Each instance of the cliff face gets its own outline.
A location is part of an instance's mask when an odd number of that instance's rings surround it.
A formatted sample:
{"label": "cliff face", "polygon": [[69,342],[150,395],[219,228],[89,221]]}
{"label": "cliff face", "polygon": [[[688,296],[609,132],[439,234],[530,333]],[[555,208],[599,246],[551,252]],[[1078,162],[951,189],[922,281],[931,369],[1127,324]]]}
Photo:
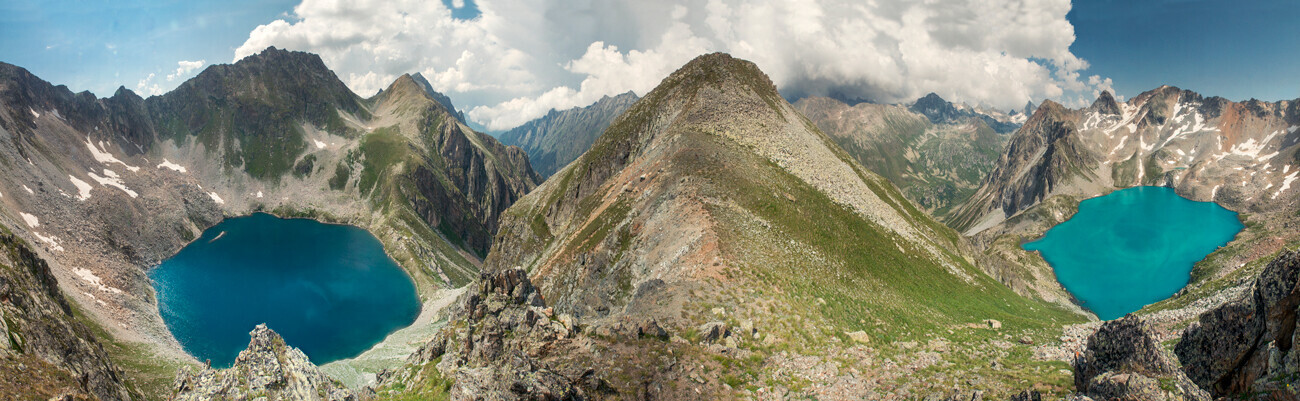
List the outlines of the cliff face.
{"label": "cliff face", "polygon": [[1076,390],[1095,400],[1172,400],[1207,401],[1211,399],[1208,393],[1199,388],[1171,361],[1166,352],[1155,338],[1151,327],[1138,316],[1129,315],[1121,319],[1107,322],[1088,338],[1086,351],[1074,364]]}
{"label": "cliff face", "polygon": [[77,399],[124,400],[141,398],[140,394],[131,392],[125,384],[123,372],[112,363],[92,331],[76,318],[48,265],[19,239],[0,226],[0,322],[4,327],[6,335],[0,342],[0,399],[52,399],[67,396]]}
{"label": "cliff face", "polygon": [[1254,281],[1253,290],[1203,314],[1183,331],[1182,339],[1174,349],[1188,376],[1200,386],[1217,397],[1230,397],[1246,394],[1266,394],[1277,399],[1294,399],[1297,395],[1297,374],[1300,370],[1300,353],[1295,350],[1298,309],[1300,305],[1300,253],[1285,251],[1268,264]]}
{"label": "cliff face", "polygon": [[589,148],[613,121],[639,99],[633,92],[627,92],[614,97],[604,97],[590,106],[560,111],[553,110],[546,115],[503,133],[499,137],[504,144],[519,146],[527,153],[532,164],[542,178],[549,177],[576,159]]}

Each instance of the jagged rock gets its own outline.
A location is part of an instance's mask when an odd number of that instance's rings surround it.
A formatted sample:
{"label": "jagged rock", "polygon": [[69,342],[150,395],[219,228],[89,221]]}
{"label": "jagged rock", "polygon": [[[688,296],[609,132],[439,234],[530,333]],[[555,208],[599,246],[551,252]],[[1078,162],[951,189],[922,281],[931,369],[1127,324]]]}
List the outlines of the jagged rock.
{"label": "jagged rock", "polygon": [[358,399],[356,395],[341,384],[325,375],[298,349],[287,345],[279,335],[263,324],[257,326],[250,334],[251,338],[248,348],[240,353],[231,368],[219,370],[207,368],[197,371],[189,369],[180,372],[174,382],[175,394],[172,400],[249,399],[255,397],[262,397],[267,400],[311,400],[350,401]]}
{"label": "jagged rock", "polygon": [[1295,398],[1295,386],[1300,383],[1295,374],[1300,366],[1296,361],[1300,353],[1292,352],[1295,340],[1298,308],[1300,303],[1300,253],[1284,252],[1266,266],[1254,283],[1254,291],[1206,312],[1184,330],[1182,339],[1174,349],[1188,376],[1202,388],[1217,396],[1229,396],[1244,393],[1285,393]]}
{"label": "jagged rock", "polygon": [[1031,390],[1029,391],[1025,391],[1012,395],[1009,400],[1012,401],[1041,401],[1042,399],[1041,393],[1035,390]]}
{"label": "jagged rock", "polygon": [[1087,350],[1074,364],[1076,390],[1092,398],[1111,400],[1209,400],[1209,395],[1196,386],[1166,355],[1152,334],[1152,329],[1141,318],[1130,314],[1123,318],[1105,323],[1088,340]]}
{"label": "jagged rock", "polygon": [[711,344],[716,342],[731,335],[730,329],[725,323],[719,322],[710,322],[703,325],[699,326],[698,330],[700,341],[704,343]]}
{"label": "jagged rock", "polygon": [[[66,388],[64,394],[44,394],[33,388],[16,388],[0,385],[0,399],[29,399],[56,397],[83,399],[90,397],[106,400],[122,400],[140,398],[138,394],[132,394],[123,382],[121,370],[110,361],[107,353],[89,328],[77,321],[48,264],[19,239],[0,226],[0,330],[0,365],[15,366],[19,369],[0,369],[0,372],[22,372],[24,382],[46,382],[49,389]],[[0,374],[0,383],[15,383],[16,379]]]}

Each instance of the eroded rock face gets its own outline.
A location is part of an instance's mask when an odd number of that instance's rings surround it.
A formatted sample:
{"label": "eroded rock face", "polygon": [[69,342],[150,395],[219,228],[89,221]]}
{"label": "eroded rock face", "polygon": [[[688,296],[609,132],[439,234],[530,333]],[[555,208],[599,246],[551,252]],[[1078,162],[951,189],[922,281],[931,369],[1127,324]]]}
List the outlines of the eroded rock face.
{"label": "eroded rock face", "polygon": [[1200,315],[1198,320],[1184,330],[1182,339],[1175,350],[1188,376],[1202,388],[1217,396],[1229,396],[1246,393],[1261,394],[1266,393],[1281,397],[1296,397],[1294,388],[1300,381],[1295,378],[1295,373],[1300,370],[1300,355],[1292,350],[1295,340],[1297,309],[1300,304],[1300,253],[1285,252],[1272,261],[1256,279],[1253,292]]}
{"label": "eroded rock face", "polygon": [[267,400],[322,400],[337,401],[357,399],[356,395],[341,384],[325,375],[299,349],[288,346],[280,336],[263,324],[256,327],[250,334],[251,338],[248,348],[241,352],[231,368],[219,370],[206,368],[199,371],[187,370],[181,372],[175,380],[173,400],[252,399],[262,397]]}
{"label": "eroded rock face", "polygon": [[1151,328],[1140,318],[1131,314],[1121,319],[1108,322],[1089,338],[1087,351],[1074,364],[1076,390],[1091,398],[1110,400],[1210,400],[1209,395],[1199,388],[1166,356],[1160,345],[1153,337]]}
{"label": "eroded rock face", "polygon": [[138,394],[130,394],[122,380],[122,373],[111,361],[91,330],[74,318],[73,310],[64,297],[47,263],[18,239],[0,228],[0,328],[4,329],[0,342],[0,399],[34,399],[44,397],[94,398],[104,400],[122,400],[140,398]]}

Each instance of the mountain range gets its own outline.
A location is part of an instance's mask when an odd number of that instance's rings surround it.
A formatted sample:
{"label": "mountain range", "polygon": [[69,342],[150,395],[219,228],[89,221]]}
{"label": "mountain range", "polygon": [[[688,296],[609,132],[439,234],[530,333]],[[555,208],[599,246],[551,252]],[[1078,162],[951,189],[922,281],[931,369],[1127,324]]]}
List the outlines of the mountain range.
{"label": "mountain range", "polygon": [[[812,97],[789,103],[756,64],[720,53],[702,55],[679,68],[641,98],[630,92],[584,107],[552,112],[495,138],[471,129],[451,101],[419,74],[404,75],[368,99],[355,95],[315,55],[270,48],[232,64],[211,66],[170,93],[142,98],[123,88],[107,99],[53,85],[16,66],[0,63],[0,306],[8,341],[0,341],[0,396],[11,398],[160,399],[815,399],[1206,399],[1255,391],[1286,397],[1296,372],[1290,338],[1295,329],[1296,245],[1299,102],[1234,102],[1165,86],[1122,102],[1105,92],[1088,108],[1073,110],[1049,100],[1007,114],[951,103],[932,93],[909,104],[885,105]],[[265,325],[252,329],[249,346],[230,369],[211,369],[183,352],[162,321],[146,272],[222,219],[258,211],[356,225],[374,234],[415,283],[424,306],[415,328],[376,346],[391,355],[319,367]],[[1073,302],[1043,258],[1019,246],[1072,216],[1081,200],[1135,185],[1166,185],[1189,199],[1213,201],[1240,213],[1247,229],[1195,267],[1186,290],[1119,320],[1103,322]]]}

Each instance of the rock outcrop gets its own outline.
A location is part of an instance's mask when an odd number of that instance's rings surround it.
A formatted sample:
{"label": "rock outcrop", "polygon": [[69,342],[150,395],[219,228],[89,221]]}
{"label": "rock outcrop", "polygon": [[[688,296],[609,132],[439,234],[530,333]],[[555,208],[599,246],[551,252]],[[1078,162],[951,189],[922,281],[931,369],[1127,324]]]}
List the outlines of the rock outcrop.
{"label": "rock outcrop", "polygon": [[324,400],[333,401],[349,401],[357,399],[356,395],[341,384],[322,373],[299,349],[288,346],[280,336],[263,324],[256,327],[250,334],[251,338],[248,348],[240,353],[231,368],[218,370],[210,368],[182,371],[175,380],[173,401],[193,401],[218,399],[231,400],[249,400],[253,399],[295,401]]}
{"label": "rock outcrop", "polygon": [[[542,361],[561,341],[574,341],[575,335],[570,324],[554,318],[522,268],[502,271],[482,274],[477,283],[477,290],[462,295],[448,315],[452,325],[440,332],[407,360],[408,368],[387,376],[380,384],[403,383],[405,388],[418,388],[428,382],[446,377],[454,381],[448,392],[454,400],[571,400],[588,398],[585,394],[601,389],[600,381],[584,370],[574,371],[559,370]],[[423,369],[432,363],[436,369]]]}
{"label": "rock outcrop", "polygon": [[72,307],[64,297],[47,263],[4,228],[0,226],[0,328],[4,329],[4,337],[0,339],[0,399],[47,399],[65,397],[83,399],[88,397],[103,400],[125,400],[143,398],[138,394],[132,394],[124,383],[122,371],[112,363],[93,331],[75,318]]}
{"label": "rock outcrop", "polygon": [[1088,338],[1086,351],[1074,363],[1076,390],[1088,397],[1099,400],[1186,400],[1207,401],[1211,398],[1186,376],[1166,354],[1154,337],[1150,326],[1140,318],[1131,314],[1120,319],[1108,322]]}
{"label": "rock outcrop", "polygon": [[1300,305],[1300,253],[1286,251],[1268,264],[1254,282],[1254,291],[1203,314],[1185,330],[1175,350],[1188,376],[1204,389],[1219,397],[1246,394],[1269,394],[1277,399],[1296,399],[1300,384],[1300,353],[1294,350],[1297,331],[1297,309]]}

